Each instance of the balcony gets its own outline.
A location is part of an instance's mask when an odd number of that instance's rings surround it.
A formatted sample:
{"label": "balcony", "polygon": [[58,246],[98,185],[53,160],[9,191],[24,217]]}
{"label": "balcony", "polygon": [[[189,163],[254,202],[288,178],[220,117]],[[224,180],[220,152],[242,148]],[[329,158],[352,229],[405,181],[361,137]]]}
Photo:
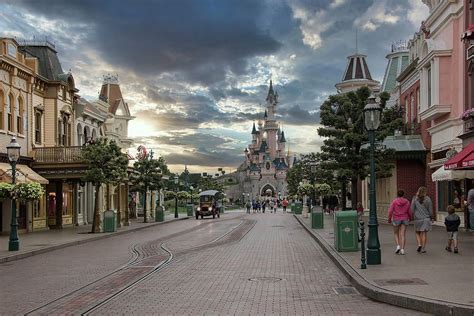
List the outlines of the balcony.
{"label": "balcony", "polygon": [[433,120],[443,115],[447,114],[451,112],[451,105],[443,105],[437,104],[431,106],[427,109],[420,113],[420,119],[425,121],[432,120]]}
{"label": "balcony", "polygon": [[53,163],[66,164],[76,164],[82,162],[81,155],[82,146],[72,146],[68,147],[47,147],[37,148],[33,149],[34,164],[49,164]]}

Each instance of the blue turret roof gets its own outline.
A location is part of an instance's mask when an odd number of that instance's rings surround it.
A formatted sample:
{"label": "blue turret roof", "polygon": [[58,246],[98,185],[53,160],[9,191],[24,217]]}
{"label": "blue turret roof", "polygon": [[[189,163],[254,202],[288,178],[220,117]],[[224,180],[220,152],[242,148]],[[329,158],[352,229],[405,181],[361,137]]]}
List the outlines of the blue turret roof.
{"label": "blue turret roof", "polygon": [[279,161],[278,165],[276,167],[277,170],[284,170],[288,169],[288,167],[285,161],[283,160],[285,159],[280,158]]}
{"label": "blue turret roof", "polygon": [[254,121],[252,130],[251,134],[257,134],[257,131],[255,126],[255,122]]}
{"label": "blue turret roof", "polygon": [[249,168],[250,171],[256,171],[258,172],[262,170],[258,167],[259,166],[255,164],[251,164]]}
{"label": "blue turret roof", "polygon": [[286,140],[284,134],[284,130],[283,132],[282,130],[281,135],[279,142],[282,143],[286,142]]}

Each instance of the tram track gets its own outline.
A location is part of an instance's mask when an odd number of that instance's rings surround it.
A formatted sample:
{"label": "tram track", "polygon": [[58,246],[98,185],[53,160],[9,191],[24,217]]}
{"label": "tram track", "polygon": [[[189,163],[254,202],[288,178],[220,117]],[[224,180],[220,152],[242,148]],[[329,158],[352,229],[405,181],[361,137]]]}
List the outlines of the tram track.
{"label": "tram track", "polygon": [[[126,264],[105,275],[100,278],[36,308],[29,311],[24,315],[61,314],[75,314],[88,315],[124,293],[170,265],[176,256],[216,246],[233,241],[238,241],[254,227],[255,221],[245,219],[241,216],[233,218],[210,222],[154,240],[135,244],[130,249],[132,256]],[[189,248],[177,249],[170,249],[167,245],[171,243],[178,237],[205,229],[210,225],[233,220],[236,221],[241,220],[238,224],[212,240]]]}

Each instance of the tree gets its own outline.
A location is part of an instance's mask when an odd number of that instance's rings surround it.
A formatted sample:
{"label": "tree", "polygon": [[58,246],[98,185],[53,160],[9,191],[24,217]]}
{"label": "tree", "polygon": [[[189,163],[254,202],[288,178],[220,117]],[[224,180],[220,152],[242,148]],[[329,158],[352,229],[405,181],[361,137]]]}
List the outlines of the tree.
{"label": "tree", "polygon": [[[343,94],[331,95],[323,104],[320,109],[321,126],[318,130],[318,135],[325,138],[320,155],[320,169],[331,170],[341,184],[343,208],[345,204],[345,186],[348,180],[352,183],[352,205],[357,205],[357,183],[359,179],[364,179],[368,174],[369,152],[363,145],[368,142],[368,135],[365,129],[363,111],[371,92],[367,87],[362,87],[356,91]],[[398,108],[385,108],[386,103],[390,96],[387,92],[383,92],[379,96],[382,109],[382,123],[376,134],[376,140],[382,142],[385,137],[403,126],[402,113]],[[377,170],[377,176],[389,176],[392,168],[389,157],[394,154],[392,150],[386,150],[382,148],[376,149]]]}
{"label": "tree", "polygon": [[[95,187],[95,200],[93,222],[91,232],[96,233],[100,232],[99,192],[100,188],[103,184],[108,185],[117,185],[126,178],[127,174],[128,159],[121,151],[119,146],[112,139],[111,141],[106,138],[101,138],[93,142],[87,143],[83,148],[81,152],[81,156],[83,160],[88,166],[84,180],[92,183]],[[107,195],[107,200],[110,198]]]}
{"label": "tree", "polygon": [[201,178],[198,183],[198,188],[202,190],[200,191],[212,190],[216,190],[222,192],[223,192],[224,188],[223,184],[220,183],[214,179],[210,178]]}
{"label": "tree", "polygon": [[158,190],[163,187],[162,176],[170,173],[163,157],[160,156],[157,160],[153,158],[153,151],[147,152],[143,150],[144,146],[140,146],[137,154],[137,159],[134,163],[134,170],[130,177],[130,180],[135,188],[141,193],[144,194],[145,199],[144,208],[144,222],[147,223],[147,194],[148,190]]}

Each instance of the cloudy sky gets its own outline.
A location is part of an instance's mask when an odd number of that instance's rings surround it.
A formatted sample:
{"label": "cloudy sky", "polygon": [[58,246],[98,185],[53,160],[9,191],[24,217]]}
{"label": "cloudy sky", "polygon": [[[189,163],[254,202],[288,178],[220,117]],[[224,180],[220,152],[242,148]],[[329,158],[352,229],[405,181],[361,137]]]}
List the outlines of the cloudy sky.
{"label": "cloudy sky", "polygon": [[251,139],[252,121],[262,118],[269,79],[273,80],[280,97],[279,118],[291,151],[298,153],[317,151],[322,141],[316,134],[319,107],[328,95],[335,93],[334,84],[340,81],[346,64],[346,57],[355,52],[355,29],[359,30],[359,51],[367,55],[370,71],[375,79],[382,81],[386,65],[385,57],[392,42],[411,38],[429,12],[420,0],[145,0],[68,0],[3,0],[0,4],[0,35],[30,39],[46,36],[55,43],[64,71],[71,69],[81,96],[93,101],[97,98],[103,76],[108,73],[118,74],[124,96],[136,118],[130,125],[129,132],[136,145],[143,144],[165,157],[172,170],[182,170],[184,163],[194,172],[208,171],[213,172],[220,166],[229,171],[236,168],[243,160],[243,150]]}

